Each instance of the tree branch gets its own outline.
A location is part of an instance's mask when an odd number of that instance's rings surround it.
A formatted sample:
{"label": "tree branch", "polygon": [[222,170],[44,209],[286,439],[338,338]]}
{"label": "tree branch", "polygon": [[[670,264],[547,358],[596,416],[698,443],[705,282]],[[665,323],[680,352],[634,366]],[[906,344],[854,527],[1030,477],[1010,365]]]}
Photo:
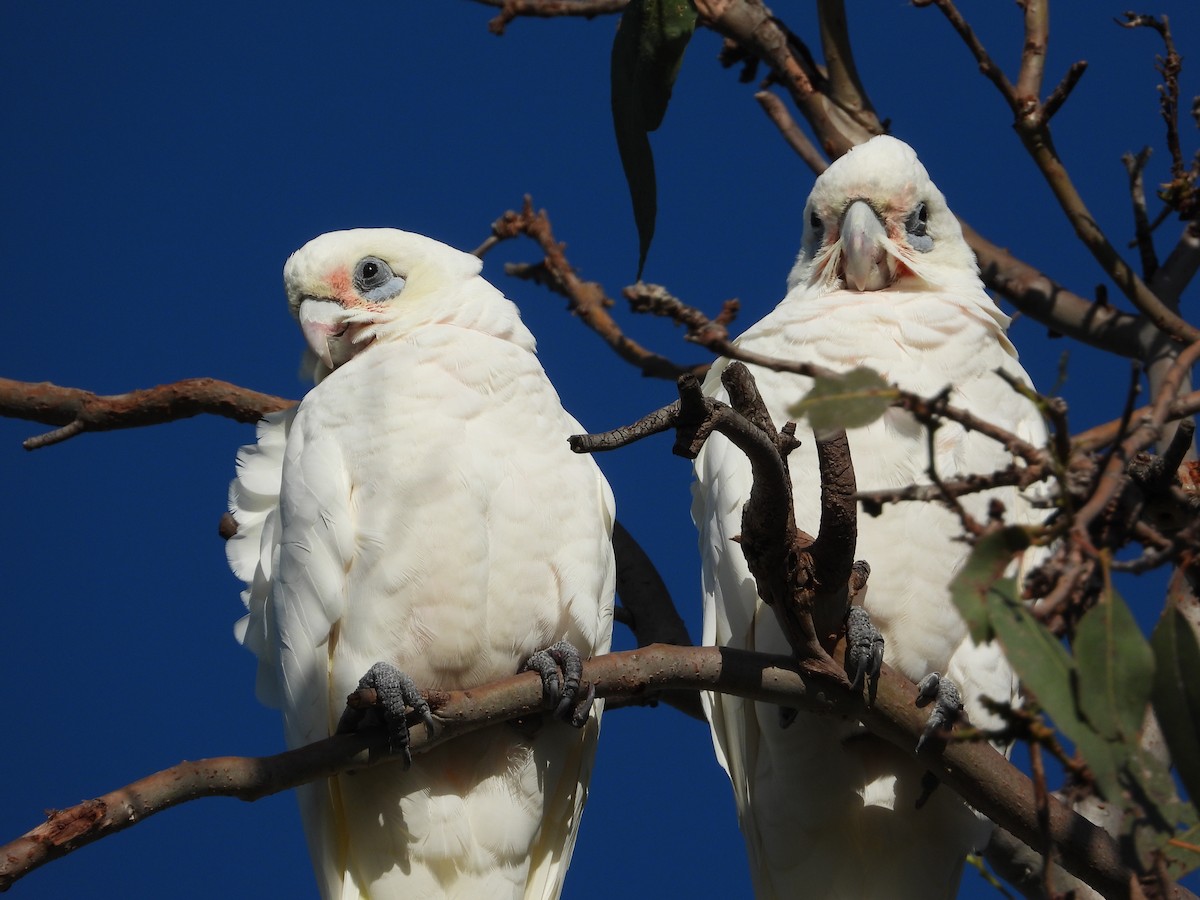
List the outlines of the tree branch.
{"label": "tree branch", "polygon": [[[1104,272],[1115,282],[1130,301],[1161,330],[1179,340],[1190,343],[1200,339],[1200,330],[1181,318],[1156,296],[1120,256],[1104,234],[1076,188],[1054,147],[1049,122],[1081,75],[1085,63],[1076,63],[1045,103],[1040,103],[1037,94],[1024,94],[1003,75],[951,0],[926,0],[917,5],[935,5],[958,32],[978,62],[980,69],[997,88],[1013,112],[1015,130],[1053,193],[1080,241],[1091,253]],[[1040,62],[1030,50],[1031,45],[1040,45],[1042,54],[1047,33],[1041,0],[1026,0],[1025,41],[1026,52],[1022,63],[1022,84],[1040,81]]]}
{"label": "tree branch", "polygon": [[[728,339],[728,331],[720,318],[711,320],[699,310],[684,303],[659,285],[640,282],[623,290],[634,311],[670,318],[686,327],[686,338],[724,357],[775,371],[813,378],[827,378],[839,374],[825,367],[800,361],[777,358],[749,351]],[[1016,435],[965,410],[949,405],[944,398],[928,398],[892,387],[887,390],[893,405],[903,409],[927,425],[938,419],[947,419],[992,438],[1030,465],[1041,464],[1044,459],[1044,451]]]}
{"label": "tree branch", "polygon": [[765,62],[809,123],[826,153],[832,158],[838,157],[851,147],[883,131],[864,94],[862,100],[864,107],[852,115],[841,109],[821,88],[825,79],[811,62],[811,54],[781,24],[759,0],[695,0],[695,4],[706,26],[734,42],[745,52]]}
{"label": "tree branch", "polygon": [[809,167],[814,173],[818,175],[828,167],[828,163],[817,148],[799,127],[781,99],[769,90],[761,90],[754,95],[764,111],[779,130],[784,139]]}
{"label": "tree branch", "polygon": [[580,279],[564,255],[564,245],[556,241],[545,209],[534,212],[531,197],[526,194],[521,212],[509,211],[492,224],[492,236],[474,252],[481,257],[498,243],[523,234],[535,241],[545,256],[540,265],[506,265],[506,274],[535,282],[567,298],[570,311],[596,333],[623,359],[640,369],[644,375],[673,380],[687,373],[702,374],[707,369],[708,363],[683,366],[645,348],[624,334],[607,309],[614,305],[597,282],[586,282]]}
{"label": "tree branch", "polygon": [[599,16],[620,12],[630,0],[475,0],[475,2],[501,10],[488,24],[489,31],[499,36],[503,34],[508,24],[518,17],[546,18],[565,17],[581,17],[589,19]]}
{"label": "tree branch", "polygon": [[[72,808],[51,813],[47,821],[0,849],[0,890],[41,865],[171,807],[202,796],[230,796],[249,801],[336,773],[396,761],[386,753],[386,735],[367,732],[353,735],[339,735],[303,748],[264,758],[222,757],[180,764]],[[885,665],[872,706],[868,708],[842,684],[806,675],[789,659],[714,647],[680,647],[657,644],[638,650],[606,655],[586,662],[583,678],[595,685],[597,696],[613,699],[633,699],[664,690],[715,690],[786,707],[859,718],[875,733],[912,754],[925,724],[925,714],[915,706],[916,687]],[[1029,844],[1038,840],[1039,829],[1031,782],[985,742],[949,742],[942,753],[927,746],[917,757],[972,805]],[[421,723],[411,729],[413,753],[426,753],[441,743],[486,726],[542,711],[542,687],[537,673],[525,673],[467,691],[429,694],[437,725],[432,736]],[[1118,848],[1110,836],[1053,799],[1048,808],[1048,829],[1065,867],[1111,898],[1128,898],[1133,875],[1121,865]]]}
{"label": "tree branch", "polygon": [[211,378],[195,378],[112,396],[100,396],[85,390],[44,383],[27,383],[0,377],[0,416],[62,426],[54,431],[27,439],[23,444],[26,449],[32,450],[58,443],[82,433],[156,425],[205,413],[251,423],[268,413],[295,405],[294,401],[254,391]]}

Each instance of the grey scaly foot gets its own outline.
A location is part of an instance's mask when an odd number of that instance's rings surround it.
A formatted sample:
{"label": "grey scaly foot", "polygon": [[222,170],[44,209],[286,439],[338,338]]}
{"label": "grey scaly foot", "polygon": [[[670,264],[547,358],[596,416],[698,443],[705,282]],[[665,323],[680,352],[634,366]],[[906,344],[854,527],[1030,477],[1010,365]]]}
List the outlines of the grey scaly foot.
{"label": "grey scaly foot", "polygon": [[339,733],[353,732],[364,724],[370,724],[371,713],[381,717],[389,739],[389,752],[402,754],[406,768],[411,765],[410,737],[406,711],[406,707],[410,707],[432,733],[434,725],[429,705],[412,679],[390,663],[378,661],[359,681],[358,690],[374,689],[378,698],[376,708],[366,711],[347,708],[340,719],[337,729]]}
{"label": "grey scaly foot", "polygon": [[845,667],[852,680],[851,690],[856,692],[860,690],[865,682],[870,686],[878,680],[883,660],[885,642],[883,636],[870,620],[870,616],[864,608],[857,606],[851,606],[847,614],[846,623],[846,646]]}
{"label": "grey scaly foot", "polygon": [[927,740],[941,730],[951,728],[961,715],[963,708],[963,703],[959,689],[953,682],[933,671],[918,683],[918,695],[915,705],[922,707],[935,703],[917,746],[919,753]]}
{"label": "grey scaly foot", "polygon": [[567,722],[575,727],[582,727],[586,722],[595,698],[595,688],[590,683],[581,692],[581,681],[583,657],[573,645],[564,640],[531,655],[524,664],[523,671],[535,671],[541,676],[544,702],[547,708],[553,708],[555,717]]}

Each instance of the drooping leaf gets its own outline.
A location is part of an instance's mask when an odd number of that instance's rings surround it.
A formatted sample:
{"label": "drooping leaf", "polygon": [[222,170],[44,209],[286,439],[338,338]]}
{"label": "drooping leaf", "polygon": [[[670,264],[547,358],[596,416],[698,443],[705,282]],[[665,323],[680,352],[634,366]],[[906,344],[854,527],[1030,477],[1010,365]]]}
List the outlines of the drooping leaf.
{"label": "drooping leaf", "polygon": [[663,120],[684,53],[695,28],[697,12],[690,0],[632,0],[623,12],[613,46],[611,58],[611,102],[617,145],[630,192],[639,241],[638,275],[640,279],[654,231],[657,209],[655,168],[648,133],[657,129]]}
{"label": "drooping leaf", "polygon": [[1114,800],[1120,796],[1119,776],[1124,759],[1119,746],[1108,741],[1096,731],[1082,714],[1077,703],[1076,685],[1079,673],[1075,662],[1060,641],[1040,623],[1015,595],[998,589],[1004,582],[998,582],[989,593],[985,604],[989,625],[1004,649],[1010,663],[1022,682],[1023,690],[1030,694],[1084,757],[1101,793],[1108,799]]}
{"label": "drooping leaf", "polygon": [[1194,805],[1200,810],[1200,652],[1195,635],[1182,613],[1172,606],[1165,611],[1152,636],[1152,646],[1156,663],[1152,697],[1155,710],[1177,771]]}
{"label": "drooping leaf", "polygon": [[991,638],[992,630],[988,622],[987,598],[995,590],[1010,598],[1015,597],[1016,586],[1015,579],[1003,579],[1004,573],[1015,556],[1029,547],[1029,537],[1022,528],[1011,526],[986,535],[977,542],[966,562],[950,585],[951,598],[967,625],[973,641],[983,643]]}
{"label": "drooping leaf", "polygon": [[861,427],[871,423],[881,417],[899,393],[874,370],[860,366],[846,373],[814,379],[812,387],[802,399],[788,409],[789,415],[798,418],[805,415],[814,431]]}
{"label": "drooping leaf", "polygon": [[1087,728],[1078,715],[1072,684],[1076,674],[1075,664],[1059,640],[1042,625],[1015,596],[994,592],[986,605],[989,625],[1003,646],[1007,658],[1020,679],[1025,690],[1032,693],[1040,705],[1072,741],[1080,725]]}
{"label": "drooping leaf", "polygon": [[1082,711],[1098,732],[1109,740],[1135,744],[1150,700],[1154,676],[1154,654],[1125,602],[1110,586],[1098,603],[1083,616],[1078,625],[1074,641],[1074,655],[1079,671],[1079,702]]}

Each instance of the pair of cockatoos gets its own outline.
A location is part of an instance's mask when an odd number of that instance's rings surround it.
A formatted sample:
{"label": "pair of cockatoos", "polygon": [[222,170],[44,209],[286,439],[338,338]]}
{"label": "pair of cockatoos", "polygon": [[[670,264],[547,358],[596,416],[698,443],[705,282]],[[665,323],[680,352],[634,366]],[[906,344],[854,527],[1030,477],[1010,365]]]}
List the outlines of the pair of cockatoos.
{"label": "pair of cockatoos", "polygon": [[[867,366],[904,390],[932,398],[948,390],[948,401],[1041,446],[1045,428],[1036,407],[996,373],[1029,382],[1004,331],[1008,321],[986,294],[958,223],[909,145],[882,135],[847,152],[817,179],[804,210],[804,240],[782,303],[738,338],[738,347],[771,357],[812,363],[841,372]],[[964,855],[985,842],[990,828],[947,788],[940,788],[918,809],[923,769],[917,761],[851,722],[801,713],[791,722],[774,707],[722,694],[705,698],[717,754],[730,777],[759,898],[924,900],[955,895]],[[886,640],[885,661],[915,682],[935,671],[957,683],[972,722],[988,727],[1000,723],[981,706],[980,696],[1008,702],[1015,695],[1015,677],[997,645],[974,645],[949,597],[948,586],[970,552],[959,517],[937,502],[888,503],[877,518],[860,513],[856,556],[872,567],[863,605]],[[714,434],[697,460],[694,517],[700,531],[705,603],[704,643],[786,654],[790,649],[771,609],[762,604],[738,542],[752,475],[746,457],[724,438]],[[908,414],[894,407],[873,423],[847,432],[860,492],[930,483],[929,465],[943,478],[994,472],[1012,462],[1005,446],[947,420],[932,435]],[[820,517],[820,487],[814,443],[808,439],[788,457],[798,526],[815,535]],[[812,384],[808,379],[751,366],[764,402],[778,427]],[[1001,500],[1011,521],[1032,522],[1040,516],[1012,487],[961,498],[969,513],[985,522],[989,497]],[[723,398],[720,360],[705,380],[706,393]]]}
{"label": "pair of cockatoos", "polygon": [[[310,344],[318,384],[295,410],[268,418],[256,445],[242,450],[230,501],[240,531],[228,546],[233,569],[248,582],[241,639],[260,656],[259,696],[282,709],[288,743],[296,747],[331,734],[360,678],[382,660],[403,669],[402,699],[417,706],[413,686],[461,689],[516,672],[534,652],[565,639],[587,654],[607,651],[611,624],[613,502],[607,485],[590,459],[570,454],[565,438],[580,428],[562,409],[512,304],[478,276],[478,260],[425,238],[386,229],[323,235],[294,255],[284,272],[289,302]],[[880,136],[839,159],[819,178],[804,210],[804,243],[782,304],[738,340],[746,350],[845,370],[866,365],[909,392],[940,394],[1039,445],[1046,435],[1038,412],[995,371],[1027,380],[1004,333],[1007,319],[986,296],[958,224],[909,146]],[[300,805],[324,897],[555,897],[569,862],[598,731],[598,709],[579,732],[554,721],[531,736],[506,726],[472,734],[413,761],[411,770],[384,766],[302,787]],[[953,895],[965,854],[985,840],[988,826],[945,787],[917,810],[923,767],[856,724],[801,713],[791,722],[772,707],[720,694],[706,698],[718,757],[729,772],[760,898],[926,898]],[[872,566],[864,604],[887,641],[887,662],[915,681],[936,670],[957,682],[974,723],[993,724],[979,697],[1010,700],[1016,680],[997,646],[972,644],[946,590],[969,550],[956,515],[934,503],[902,503],[860,520],[857,554]],[[700,455],[694,514],[702,536],[706,642],[780,654],[790,650],[770,610],[763,606],[737,541],[752,478],[748,461],[716,434]],[[927,428],[893,408],[877,421],[848,434],[860,491],[929,481]],[[985,474],[1009,464],[1004,446],[947,421],[933,434],[933,465],[941,476]],[[807,440],[789,458],[798,526],[816,531],[820,492],[813,443]],[[756,368],[759,389],[778,426],[810,384],[804,378]],[[994,496],[1017,522],[1038,517],[1014,488],[962,499],[979,519]],[[721,395],[718,362],[705,384],[709,394]]]}
{"label": "pair of cockatoos", "polygon": [[[369,671],[372,685],[392,691],[393,709],[423,706],[414,688],[470,688],[516,673],[538,652],[567,640],[585,656],[608,651],[614,583],[611,536],[614,514],[612,493],[592,459],[571,453],[566,438],[583,429],[566,413],[535,355],[535,343],[513,304],[479,276],[480,260],[425,237],[388,229],[364,229],[323,235],[294,254],[284,270],[288,302],[307,339],[318,383],[297,407],[263,421],[255,444],[240,452],[230,505],[239,530],[227,546],[232,569],[248,583],[239,636],[259,657],[258,693],[265,702],[282,710],[288,746],[298,747],[334,734],[350,694]],[[321,893],[325,898],[557,898],[575,841],[599,731],[599,702],[580,729],[552,720],[535,729],[501,725],[447,743],[430,755],[312,783],[299,789],[303,819]]]}

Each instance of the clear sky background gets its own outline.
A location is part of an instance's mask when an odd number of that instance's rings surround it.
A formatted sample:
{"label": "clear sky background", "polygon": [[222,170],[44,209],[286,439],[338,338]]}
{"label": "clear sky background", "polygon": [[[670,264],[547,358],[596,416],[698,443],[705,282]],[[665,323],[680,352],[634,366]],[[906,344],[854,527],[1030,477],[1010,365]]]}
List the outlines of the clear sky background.
{"label": "clear sky background", "polygon": [[[288,254],[319,232],[384,224],[419,231],[469,251],[527,191],[549,214],[573,264],[615,296],[636,274],[636,238],[608,115],[608,58],[616,19],[515,22],[501,39],[486,31],[492,11],[469,2],[7,3],[0,7],[0,115],[4,124],[0,253],[9,283],[2,375],[116,393],[202,374],[298,399],[301,337],[286,311],[279,273]],[[0,840],[25,832],[50,807],[65,807],[187,758],[281,750],[279,717],[253,698],[254,660],[231,636],[242,610],[217,531],[237,446],[253,439],[253,427],[208,417],[147,429],[85,436],[30,454],[19,443],[41,426],[0,419],[0,558],[4,589],[0,674],[7,700],[0,732]],[[654,144],[659,164],[660,221],[645,276],[711,312],[732,295],[744,301],[742,329],[777,303],[800,240],[802,207],[813,178],[777,135],[744,85],[715,62],[720,40],[702,31],[690,47],[671,108]],[[916,149],[953,208],[998,243],[1087,296],[1102,281],[1011,131],[1009,111],[937,11],[873,2],[848,4],[860,71],[880,114]],[[706,727],[664,707],[609,715],[565,897],[748,897],[745,857],[725,776],[714,761]],[[315,897],[293,797],[287,794],[253,804],[210,798],[175,809],[31,874],[13,897]],[[1155,146],[1148,182],[1166,181],[1167,160],[1157,108],[1156,34],[1113,25],[1128,0],[1056,3],[1047,80],[1081,57],[1092,66],[1055,123],[1057,146],[1097,219],[1119,246],[1133,234],[1121,153]],[[527,241],[508,243],[487,258],[484,273],[520,305],[565,405],[592,431],[623,424],[674,398],[672,384],[642,379],[564,311],[564,300],[503,275],[503,262],[540,258]],[[659,564],[695,638],[700,635],[699,565],[688,511],[690,471],[663,436],[600,460],[616,492],[619,516]],[[1011,332],[1037,385],[1051,388],[1062,351],[1072,351],[1066,395],[1076,430],[1116,416],[1128,368],[1020,320]],[[1014,3],[962,3],[996,58],[1014,75],[1022,32]],[[1184,109],[1199,90],[1200,9],[1193,0],[1159,0],[1148,12],[1169,12],[1185,60]],[[703,360],[668,323],[635,319],[619,306],[614,312],[633,336],[679,360]],[[816,42],[811,3],[778,4],[776,10],[802,38]],[[1157,609],[1161,595],[1148,589],[1129,598],[1145,617]],[[961,897],[991,897],[992,890],[968,872]],[[1180,231],[1174,220],[1162,226],[1164,254]],[[1185,117],[1185,145],[1195,147],[1196,131]],[[614,646],[632,644],[619,627]]]}

